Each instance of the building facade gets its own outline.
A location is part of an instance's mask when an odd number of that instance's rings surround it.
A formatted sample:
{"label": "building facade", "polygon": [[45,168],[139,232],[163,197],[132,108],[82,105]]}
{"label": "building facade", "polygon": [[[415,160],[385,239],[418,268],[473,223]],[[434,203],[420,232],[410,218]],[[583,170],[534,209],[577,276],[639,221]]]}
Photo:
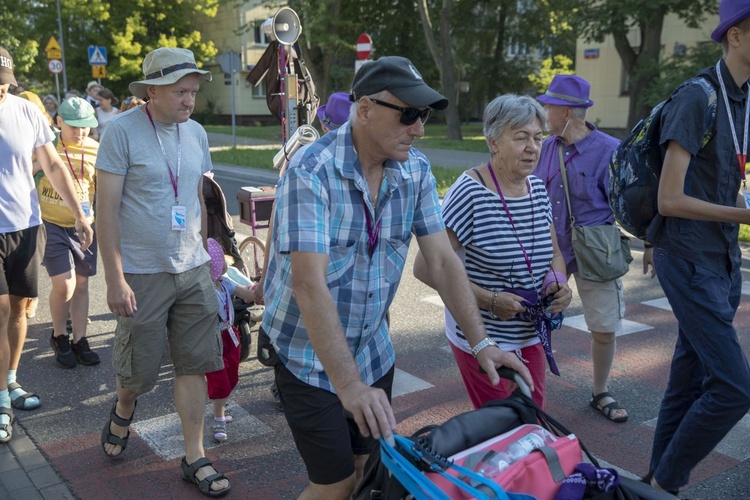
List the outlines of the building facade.
{"label": "building facade", "polygon": [[[579,38],[576,50],[576,73],[591,83],[591,98],[595,104],[588,112],[587,119],[601,128],[606,130],[626,132],[630,96],[626,93],[628,84],[623,65],[615,46],[613,37],[609,35],[602,43],[588,43]],[[669,14],[665,19],[662,34],[662,58],[682,53],[692,46],[704,43],[714,43],[709,36],[718,23],[718,14],[707,16],[699,29],[690,28],[674,14]],[[635,28],[629,35],[630,46],[636,46],[639,39],[639,32]]]}

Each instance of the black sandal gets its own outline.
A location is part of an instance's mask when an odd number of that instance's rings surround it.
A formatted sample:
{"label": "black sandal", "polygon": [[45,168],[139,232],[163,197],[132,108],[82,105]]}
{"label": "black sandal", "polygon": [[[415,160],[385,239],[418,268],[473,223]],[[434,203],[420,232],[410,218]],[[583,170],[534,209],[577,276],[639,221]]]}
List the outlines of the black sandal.
{"label": "black sandal", "polygon": [[200,458],[190,465],[187,464],[185,456],[181,461],[182,479],[187,482],[190,482],[196,485],[202,494],[212,497],[219,497],[228,493],[231,489],[231,484],[221,490],[215,491],[211,489],[211,485],[216,481],[227,479],[225,475],[217,472],[208,476],[201,480],[197,479],[196,474],[199,469],[208,466],[212,466],[212,462],[205,457]]}
{"label": "black sandal", "polygon": [[[605,391],[597,395],[592,394],[592,398],[590,402],[590,406],[602,414],[604,417],[613,422],[620,423],[626,422],[628,420],[628,416],[614,418],[612,415],[615,410],[625,410],[615,398],[610,393]],[[613,398],[613,402],[603,406],[598,405],[601,400],[608,397]]]}
{"label": "black sandal", "polygon": [[[115,399],[109,418],[102,431],[101,438],[102,449],[109,459],[118,459],[122,457],[127,445],[130,434],[130,429],[125,437],[120,437],[111,433],[110,427],[112,422],[113,423],[121,427],[129,427],[132,422],[137,404],[137,400],[136,400],[133,411],[129,419],[124,419],[116,413],[118,399]],[[121,446],[121,451],[116,455],[112,455],[108,454],[105,448],[104,444],[109,444]]]}
{"label": "black sandal", "polygon": [[0,429],[6,432],[7,436],[4,438],[0,438],[0,445],[8,442],[11,440],[13,431],[13,423],[15,419],[13,412],[11,408],[4,407],[0,407],[0,414],[8,415],[10,420],[9,424],[0,424]]}
{"label": "black sandal", "polygon": [[[26,400],[33,397],[39,397],[34,393],[25,392],[25,393],[12,400],[11,403],[12,407],[16,409],[27,411],[33,410],[38,408],[42,405],[40,399],[35,406],[26,407]],[[8,388],[9,394],[14,391],[18,389],[24,390],[17,382],[13,382],[15,383],[8,384]]]}

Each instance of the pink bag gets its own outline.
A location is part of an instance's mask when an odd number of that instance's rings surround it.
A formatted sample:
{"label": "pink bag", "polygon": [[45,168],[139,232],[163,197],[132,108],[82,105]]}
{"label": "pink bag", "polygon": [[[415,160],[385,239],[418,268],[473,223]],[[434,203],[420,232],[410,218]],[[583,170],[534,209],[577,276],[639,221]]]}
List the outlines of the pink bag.
{"label": "pink bag", "polygon": [[[572,434],[567,436],[557,437],[555,441],[534,451],[512,464],[494,479],[506,491],[533,495],[540,500],[553,500],[563,480],[572,473],[576,465],[583,461],[582,451],[577,437]],[[477,464],[477,456],[484,456],[491,451],[505,451],[510,444],[541,428],[540,426],[526,424],[450,457],[455,463],[471,469],[478,470],[482,464]],[[468,498],[459,488],[446,479],[434,473],[426,473],[427,477],[452,498]],[[455,476],[459,475],[452,468],[447,472]]]}

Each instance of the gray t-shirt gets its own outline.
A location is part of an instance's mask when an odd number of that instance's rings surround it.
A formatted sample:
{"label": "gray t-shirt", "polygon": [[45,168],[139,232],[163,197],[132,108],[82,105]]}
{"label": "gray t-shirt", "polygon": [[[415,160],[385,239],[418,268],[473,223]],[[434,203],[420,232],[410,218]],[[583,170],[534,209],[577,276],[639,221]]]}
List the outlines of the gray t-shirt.
{"label": "gray t-shirt", "polygon": [[[178,153],[178,124],[166,125],[154,122],[166,154],[166,161],[154,130],[142,106],[119,115],[108,124],[106,134],[102,137],[95,169],[126,176],[119,213],[120,247],[123,273],[148,274],[161,272],[180,273],[190,270],[208,261],[210,257],[203,247],[200,233],[201,225],[201,208],[198,196],[198,186],[201,175],[212,169],[207,136],[201,125],[192,120],[179,124],[181,159],[179,173],[177,178]],[[186,230],[172,230],[172,208],[177,204],[186,208]],[[176,203],[167,161],[178,181],[178,203]]]}
{"label": "gray t-shirt", "polygon": [[40,207],[32,173],[32,155],[36,148],[54,140],[54,135],[40,112],[30,101],[7,93],[5,100],[0,106],[0,234],[14,232],[41,225]]}

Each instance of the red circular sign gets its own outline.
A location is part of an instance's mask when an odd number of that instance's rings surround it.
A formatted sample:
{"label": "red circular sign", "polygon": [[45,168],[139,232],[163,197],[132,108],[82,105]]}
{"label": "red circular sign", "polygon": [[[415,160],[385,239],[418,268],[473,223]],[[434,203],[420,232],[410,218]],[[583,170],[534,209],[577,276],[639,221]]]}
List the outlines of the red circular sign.
{"label": "red circular sign", "polygon": [[47,64],[48,68],[51,73],[56,74],[62,73],[63,69],[63,65],[61,61],[57,59],[50,59]]}
{"label": "red circular sign", "polygon": [[364,33],[357,38],[356,45],[356,55],[359,60],[366,60],[370,55],[372,51],[372,39],[368,34]]}

